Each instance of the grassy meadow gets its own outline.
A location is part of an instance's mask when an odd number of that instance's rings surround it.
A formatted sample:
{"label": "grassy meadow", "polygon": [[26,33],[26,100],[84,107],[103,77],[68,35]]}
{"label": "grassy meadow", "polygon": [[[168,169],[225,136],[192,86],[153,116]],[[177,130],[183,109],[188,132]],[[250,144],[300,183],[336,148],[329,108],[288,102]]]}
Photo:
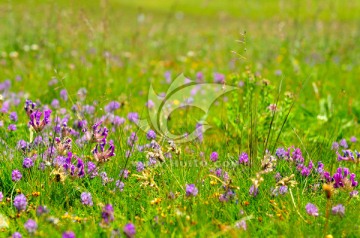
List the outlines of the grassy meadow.
{"label": "grassy meadow", "polygon": [[[72,1],[0,0],[0,237],[291,237],[360,237],[360,226],[358,187],[360,155],[360,99],[358,87],[360,80],[360,1],[318,0],[291,1],[279,0],[237,1],[233,0],[163,1],[128,0]],[[150,115],[161,115],[164,100],[177,108],[166,119],[168,133],[187,136],[194,132],[196,139],[181,143],[170,139],[155,123],[146,129],[138,126],[141,119],[149,119]],[[199,95],[207,95],[202,85],[217,87],[231,86],[235,89],[218,97],[207,113],[190,103]],[[190,85],[195,87],[190,95],[172,100],[171,96]],[[187,78],[181,88],[171,91],[172,84],[181,73]],[[150,86],[160,97],[159,102],[149,96]],[[211,128],[206,130],[205,120]]]}

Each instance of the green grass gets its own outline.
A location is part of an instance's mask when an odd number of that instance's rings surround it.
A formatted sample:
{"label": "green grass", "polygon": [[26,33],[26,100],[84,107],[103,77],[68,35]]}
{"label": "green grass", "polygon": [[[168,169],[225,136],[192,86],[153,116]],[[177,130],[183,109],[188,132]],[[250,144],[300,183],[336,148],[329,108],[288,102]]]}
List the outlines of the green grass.
{"label": "green grass", "polygon": [[[0,190],[5,196],[0,205],[0,213],[8,218],[9,228],[1,228],[0,237],[8,237],[16,230],[27,236],[23,224],[30,218],[35,219],[39,227],[35,235],[45,237],[60,237],[64,231],[71,230],[79,237],[110,237],[114,229],[121,230],[127,222],[135,223],[138,237],[243,237],[319,237],[331,234],[335,237],[360,237],[358,209],[359,198],[349,199],[349,191],[337,190],[329,201],[330,205],[343,204],[346,208],[345,217],[326,215],[327,200],[321,188],[323,182],[316,173],[306,178],[299,173],[294,165],[286,161],[278,161],[274,172],[264,175],[257,197],[249,196],[249,190],[256,173],[261,170],[261,161],[267,148],[272,154],[276,148],[294,146],[301,149],[306,163],[322,161],[332,175],[338,167],[346,167],[359,176],[359,163],[338,162],[336,152],[330,149],[333,142],[345,137],[353,150],[358,149],[358,142],[351,144],[348,138],[359,135],[360,104],[357,87],[360,71],[359,21],[360,17],[360,1],[230,1],[127,1],[0,1],[0,82],[9,79],[12,85],[10,91],[28,93],[20,97],[20,105],[11,105],[9,112],[16,111],[19,117],[16,131],[10,133],[6,128],[10,124],[8,112],[0,114],[0,120],[5,123],[0,129]],[[236,85],[243,81],[245,85],[219,99],[212,107],[206,119],[213,128],[206,132],[202,143],[195,141],[178,145],[182,152],[161,166],[148,169],[157,186],[141,186],[135,166],[136,161],[147,161],[145,152],[136,151],[126,160],[127,140],[131,132],[136,132],[139,138],[136,145],[147,144],[145,133],[129,122],[109,133],[109,138],[114,140],[116,156],[101,166],[99,172],[105,171],[114,181],[103,187],[100,177],[93,178],[71,179],[69,175],[63,183],[55,182],[51,166],[44,171],[38,170],[41,156],[51,141],[50,128],[43,132],[46,145],[33,147],[26,155],[15,148],[20,138],[29,142],[33,138],[27,125],[28,119],[23,109],[24,99],[40,100],[42,105],[49,105],[56,97],[69,116],[69,127],[79,117],[69,109],[77,102],[77,90],[86,87],[88,94],[83,104],[95,104],[95,115],[85,115],[89,127],[104,114],[104,106],[115,100],[125,104],[115,114],[126,118],[128,112],[138,112],[143,118],[148,114],[145,106],[149,85],[153,85],[156,92],[166,92],[168,86],[163,75],[170,70],[173,79],[181,73],[194,80],[200,70],[207,82],[213,82],[213,73],[218,72],[225,74],[227,84]],[[210,170],[223,165],[224,161],[236,161],[242,152],[248,153],[252,162],[251,166],[238,165],[226,168],[237,196],[227,203],[219,203],[219,195],[224,192],[221,182],[210,176]],[[204,113],[194,108],[174,111],[169,122],[171,129],[178,133],[191,132]],[[294,174],[297,185],[286,195],[272,197],[270,189],[276,185],[274,176],[277,171],[284,177]],[[102,207],[110,202],[115,208],[115,220],[107,227],[100,227]],[[12,201],[17,193],[28,195],[28,210],[18,215]],[[125,165],[131,172],[123,192],[115,191],[115,183]],[[89,161],[94,144],[80,148],[73,137],[73,153]],[[316,204],[320,212],[319,218],[306,215],[305,205],[310,202]],[[38,153],[34,169],[22,168],[23,158]],[[80,194],[86,191],[92,194],[94,206],[86,207],[80,202]],[[200,191],[196,197],[185,197],[185,185],[194,183]],[[51,210],[48,215],[37,217],[35,208],[39,205],[45,205]],[[19,182],[11,182],[11,172],[18,168],[24,176]],[[247,231],[234,228],[235,222],[247,218]],[[212,164],[209,159],[212,151],[219,152],[219,164]],[[69,94],[69,101],[60,100],[59,92],[65,88]],[[279,110],[273,115],[266,107],[277,102]],[[59,218],[59,223],[55,225],[47,221],[49,216]],[[207,161],[206,166],[182,165],[195,162]],[[57,77],[59,84],[49,86],[49,80]],[[166,152],[167,141],[158,141]],[[53,110],[52,117],[61,115],[60,110]],[[6,101],[12,96],[0,91]],[[68,216],[79,217],[81,222],[75,222]],[[170,191],[176,195],[174,199],[168,199]],[[271,82],[267,87],[263,82],[264,78]],[[33,196],[33,192],[40,192],[40,196]],[[36,43],[38,50],[30,49]],[[294,97],[287,97],[289,91]],[[157,198],[159,203],[151,204]],[[21,75],[22,81],[15,80]]]}

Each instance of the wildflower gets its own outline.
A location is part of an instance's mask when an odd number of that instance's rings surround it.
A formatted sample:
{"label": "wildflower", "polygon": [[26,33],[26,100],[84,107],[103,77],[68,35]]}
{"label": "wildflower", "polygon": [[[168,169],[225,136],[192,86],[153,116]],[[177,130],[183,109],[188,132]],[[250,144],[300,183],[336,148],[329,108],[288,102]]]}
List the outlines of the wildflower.
{"label": "wildflower", "polygon": [[92,206],[93,204],[92,198],[91,194],[87,192],[83,192],[82,194],[81,192],[81,203],[84,205],[88,206]]}
{"label": "wildflower", "polygon": [[87,133],[88,139],[92,142],[100,142],[104,143],[105,142],[108,135],[108,129],[106,127],[100,128],[100,124],[101,125],[103,121],[99,121],[93,125],[92,128],[92,134]]}
{"label": "wildflower", "polygon": [[102,163],[108,161],[111,157],[115,156],[115,152],[114,154],[115,147],[112,140],[110,140],[108,149],[106,151],[105,148],[106,142],[103,142],[99,144],[97,144],[95,148],[92,152],[96,161]]}
{"label": "wildflower", "polygon": [[139,172],[143,171],[145,166],[142,162],[138,162],[136,166],[137,173],[138,172]]}
{"label": "wildflower", "polygon": [[105,105],[105,111],[108,113],[114,112],[115,110],[119,109],[121,105],[120,104],[120,103],[116,101],[114,101],[110,102],[106,107]]}
{"label": "wildflower", "polygon": [[130,136],[127,141],[128,145],[131,147],[133,146],[138,139],[138,138],[135,132],[132,132]]}
{"label": "wildflower", "polygon": [[118,180],[116,182],[116,187],[122,192],[124,188],[125,185],[122,181]]}
{"label": "wildflower", "polygon": [[198,194],[198,190],[194,184],[187,184],[186,187],[186,196],[196,196]]}
{"label": "wildflower", "polygon": [[219,156],[217,152],[212,152],[210,156],[210,160],[214,162],[216,162],[218,160]]}
{"label": "wildflower", "polygon": [[333,142],[332,146],[332,150],[338,150],[339,148],[339,143],[335,142]]}
{"label": "wildflower", "polygon": [[350,138],[350,142],[355,143],[357,142],[357,138],[354,136],[353,136]]}
{"label": "wildflower", "polygon": [[146,107],[150,109],[154,107],[155,105],[155,103],[151,100],[149,99],[146,104]]}
{"label": "wildflower", "polygon": [[196,131],[195,129],[197,137],[197,138],[200,143],[203,142],[203,138],[204,128],[203,124],[200,122],[196,124]]}
{"label": "wildflower", "polygon": [[23,168],[29,168],[33,167],[34,164],[32,159],[30,158],[25,158],[23,162]]}
{"label": "wildflower", "polygon": [[114,220],[114,210],[111,204],[108,204],[104,206],[102,210],[102,218],[103,223],[108,224]]}
{"label": "wildflower", "polygon": [[11,237],[14,238],[22,238],[22,237],[21,233],[17,232],[14,232]]}
{"label": "wildflower", "polygon": [[149,130],[146,135],[146,138],[149,140],[155,140],[156,139],[156,135],[155,131],[151,130]]}
{"label": "wildflower", "polygon": [[130,171],[126,169],[125,170],[121,170],[119,176],[120,177],[122,177],[126,179],[128,178]]}
{"label": "wildflower", "polygon": [[240,220],[239,222],[238,220],[235,224],[235,227],[238,229],[243,229],[245,231],[247,229],[247,225],[245,220]]}
{"label": "wildflower", "polygon": [[349,148],[348,147],[348,143],[347,145],[346,139],[342,139],[341,141],[340,139],[339,145],[345,149]]}
{"label": "wildflower", "polygon": [[24,194],[20,194],[16,196],[15,196],[14,200],[14,204],[13,204],[18,211],[21,211],[26,209],[27,204],[27,200]]}
{"label": "wildflower", "polygon": [[286,185],[284,186],[279,187],[278,191],[280,195],[284,195],[288,192],[288,188]]}
{"label": "wildflower", "polygon": [[4,197],[2,192],[0,190],[0,202],[2,202],[3,198]]}
{"label": "wildflower", "polygon": [[339,204],[333,207],[332,208],[332,212],[334,215],[338,215],[342,217],[343,215],[344,217],[345,211],[345,207],[341,204]]}
{"label": "wildflower", "polygon": [[270,104],[267,108],[268,110],[272,112],[276,112],[277,110],[277,105],[275,104]]}
{"label": "wildflower", "polygon": [[253,197],[256,197],[258,194],[258,187],[257,187],[254,185],[252,185],[249,190],[249,194]]}
{"label": "wildflower", "polygon": [[285,158],[286,154],[286,152],[284,148],[278,148],[276,151],[276,156],[280,159],[281,158]]}
{"label": "wildflower", "polygon": [[239,164],[247,164],[249,162],[249,158],[247,153],[242,153],[239,157]]}
{"label": "wildflower", "polygon": [[46,206],[43,206],[41,205],[37,207],[36,212],[37,216],[40,216],[44,214],[49,213],[49,211]]}
{"label": "wildflower", "polygon": [[[30,114],[30,120],[29,125],[32,126],[35,131],[38,132],[42,131],[45,126],[50,123],[50,120],[51,110],[47,109],[49,110],[44,110],[44,112],[42,112],[38,110]],[[42,116],[44,118],[41,120]]]}
{"label": "wildflower", "polygon": [[67,231],[62,234],[62,238],[75,238],[76,237],[74,232],[70,231]]}
{"label": "wildflower", "polygon": [[308,203],[305,207],[305,208],[307,212],[310,216],[317,216],[319,215],[318,210],[318,209],[314,204]]}
{"label": "wildflower", "polygon": [[12,124],[11,123],[8,127],[8,130],[11,131],[16,131],[17,129],[16,125]]}
{"label": "wildflower", "polygon": [[358,191],[356,190],[354,190],[350,192],[350,197],[353,198],[358,196]]}
{"label": "wildflower", "polygon": [[66,89],[64,89],[60,91],[60,97],[65,101],[69,100],[68,99],[68,94]]}
{"label": "wildflower", "polygon": [[113,178],[110,178],[108,177],[106,172],[102,172],[101,171],[100,176],[102,180],[102,184],[105,186],[108,182],[109,183],[113,181]]}
{"label": "wildflower", "polygon": [[128,119],[129,121],[134,123],[137,124],[139,120],[139,116],[138,113],[134,112],[130,112],[128,115]]}
{"label": "wildflower", "polygon": [[60,107],[60,105],[59,100],[55,99],[54,99],[53,100],[51,103],[51,107],[55,108],[56,109]]}
{"label": "wildflower", "polygon": [[97,168],[95,164],[93,162],[89,161],[87,164],[87,173],[89,174],[90,178],[93,178],[97,176],[98,174]]}
{"label": "wildflower", "polygon": [[215,83],[219,83],[221,84],[225,83],[225,76],[223,74],[219,73],[214,73],[214,81]]}
{"label": "wildflower", "polygon": [[282,178],[281,174],[278,172],[277,172],[274,177],[277,183],[278,182],[282,179]]}
{"label": "wildflower", "polygon": [[11,112],[9,116],[10,120],[14,122],[17,122],[18,118],[18,117],[16,112]]}
{"label": "wildflower", "polygon": [[36,106],[36,104],[30,100],[27,99],[25,103],[25,107],[24,108],[28,116],[29,118],[30,116],[34,111]]}
{"label": "wildflower", "polygon": [[127,236],[125,237],[131,238],[135,237],[136,231],[135,226],[131,223],[129,223],[125,225],[123,229],[124,233]]}
{"label": "wildflower", "polygon": [[37,230],[38,226],[36,222],[34,220],[30,219],[24,224],[25,229],[30,233],[34,233]]}
{"label": "wildflower", "polygon": [[22,177],[22,175],[20,171],[18,170],[13,170],[12,173],[12,181],[17,182],[15,181],[19,181]]}

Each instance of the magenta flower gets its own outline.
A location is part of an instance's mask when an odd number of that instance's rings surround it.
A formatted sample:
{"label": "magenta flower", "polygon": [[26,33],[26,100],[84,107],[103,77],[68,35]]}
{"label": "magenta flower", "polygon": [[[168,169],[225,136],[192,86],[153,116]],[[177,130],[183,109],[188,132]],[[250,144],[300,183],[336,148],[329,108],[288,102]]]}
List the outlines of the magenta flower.
{"label": "magenta flower", "polygon": [[249,161],[248,154],[246,153],[242,153],[239,157],[239,164],[247,164]]}
{"label": "magenta flower", "polygon": [[24,224],[25,229],[30,233],[35,233],[36,229],[37,231],[38,226],[36,222],[34,220],[30,219]]}
{"label": "magenta flower", "polygon": [[114,101],[110,102],[106,107],[105,105],[105,112],[109,113],[113,112],[118,109],[119,109],[121,105],[120,104],[120,103],[116,101]]}
{"label": "magenta flower", "polygon": [[13,170],[12,173],[12,181],[17,182],[15,181],[19,181],[22,177],[22,175],[20,171],[18,170]]}
{"label": "magenta flower", "polygon": [[187,184],[186,187],[186,196],[196,196],[198,194],[198,190],[194,184]]}
{"label": "magenta flower", "polygon": [[62,234],[62,238],[76,238],[75,233],[71,231],[67,231]]}
{"label": "magenta flower", "polygon": [[68,99],[68,94],[66,89],[64,89],[60,91],[60,97],[65,101],[69,100]]}
{"label": "magenta flower", "polygon": [[87,192],[83,192],[82,194],[81,192],[81,200],[82,204],[83,204],[87,206],[92,206],[93,204],[92,198],[91,194]]}
{"label": "magenta flower", "polygon": [[20,211],[25,210],[27,206],[27,200],[25,195],[24,194],[20,194],[16,196],[15,196],[13,205],[14,205],[17,210]]}
{"label": "magenta flower", "polygon": [[104,162],[108,161],[111,157],[115,156],[115,152],[114,154],[115,147],[114,144],[112,140],[110,140],[108,149],[105,149],[106,142],[102,142],[102,143],[96,145],[95,149],[92,152],[94,157],[96,161],[101,163]]}
{"label": "magenta flower", "polygon": [[343,215],[344,217],[345,211],[345,207],[341,204],[339,204],[333,207],[332,208],[332,212],[334,215],[338,215],[342,217]]}
{"label": "magenta flower", "polygon": [[0,202],[2,202],[3,198],[4,197],[2,192],[0,190]]}
{"label": "magenta flower", "polygon": [[124,233],[127,236],[125,237],[131,238],[135,237],[136,231],[135,226],[131,223],[129,223],[125,225],[123,229]]}
{"label": "magenta flower", "polygon": [[156,135],[155,131],[151,130],[149,130],[146,135],[146,137],[148,140],[152,140],[156,139]]}
{"label": "magenta flower", "polygon": [[217,152],[212,152],[210,156],[210,160],[214,162],[216,162],[218,160],[219,156]]}
{"label": "magenta flower", "polygon": [[307,213],[311,216],[317,216],[319,215],[318,210],[318,209],[314,204],[310,203],[308,203],[305,207]]}
{"label": "magenta flower", "polygon": [[17,232],[15,232],[12,234],[12,238],[22,238],[22,237],[21,233]]}
{"label": "magenta flower", "polygon": [[11,131],[16,131],[17,129],[16,125],[12,124],[11,123],[8,127],[8,130]]}
{"label": "magenta flower", "polygon": [[33,160],[30,158],[25,158],[23,162],[23,168],[30,168],[34,166]]}
{"label": "magenta flower", "polygon": [[48,109],[49,110],[44,110],[44,112],[42,112],[38,110],[30,114],[30,120],[29,125],[32,126],[35,131],[38,132],[42,131],[46,125],[50,123],[50,116],[52,111]]}
{"label": "magenta flower", "polygon": [[18,118],[17,113],[15,112],[11,112],[9,116],[11,121],[16,122],[17,122]]}
{"label": "magenta flower", "polygon": [[108,224],[114,220],[114,210],[111,204],[108,204],[104,206],[102,210],[102,215],[103,223]]}

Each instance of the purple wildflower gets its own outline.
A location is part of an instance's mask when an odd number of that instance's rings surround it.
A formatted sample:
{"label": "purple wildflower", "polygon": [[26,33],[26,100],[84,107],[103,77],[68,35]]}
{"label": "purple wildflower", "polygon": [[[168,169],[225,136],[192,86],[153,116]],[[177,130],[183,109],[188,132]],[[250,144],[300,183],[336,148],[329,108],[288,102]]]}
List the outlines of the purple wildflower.
{"label": "purple wildflower", "polygon": [[149,130],[146,135],[146,138],[149,140],[155,140],[156,139],[156,135],[155,131],[151,130]]}
{"label": "purple wildflower", "polygon": [[24,224],[25,229],[30,233],[34,233],[37,230],[38,226],[36,222],[34,220],[30,219]]}
{"label": "purple wildflower", "polygon": [[89,174],[90,178],[93,178],[97,176],[98,174],[97,168],[95,164],[93,162],[89,161],[87,164],[87,173]]}
{"label": "purple wildflower", "polygon": [[20,211],[25,210],[27,205],[27,200],[25,195],[24,194],[20,194],[16,196],[15,196],[13,205],[14,205],[17,210]]}
{"label": "purple wildflower", "polygon": [[40,206],[37,207],[36,212],[37,216],[40,216],[44,214],[49,213],[49,211],[47,207],[45,206],[40,205]]}
{"label": "purple wildflower", "polygon": [[239,157],[239,164],[247,164],[249,162],[249,158],[247,153],[243,152]]}
{"label": "purple wildflower", "polygon": [[76,238],[75,233],[71,231],[67,231],[62,234],[62,238]]}
{"label": "purple wildflower", "polygon": [[350,138],[350,142],[355,143],[357,142],[357,138],[354,136],[353,136]]}
{"label": "purple wildflower", "polygon": [[60,107],[60,105],[59,100],[55,99],[53,99],[52,103],[51,101],[51,106],[56,109]]}
{"label": "purple wildflower", "polygon": [[285,195],[288,191],[288,187],[285,185],[278,188],[280,189],[278,191],[280,195]]}
{"label": "purple wildflower", "polygon": [[15,112],[11,112],[9,118],[10,116],[10,120],[14,122],[17,122],[18,118],[17,113]]}
{"label": "purple wildflower", "polygon": [[8,126],[8,130],[11,131],[16,131],[17,129],[17,128],[15,124],[11,124]]}
{"label": "purple wildflower", "polygon": [[155,105],[155,103],[153,101],[149,99],[145,105],[148,109],[152,109]]}
{"label": "purple wildflower", "polygon": [[106,107],[105,105],[105,111],[108,113],[114,112],[116,110],[120,108],[120,103],[116,101],[114,101],[110,102]]}
{"label": "purple wildflower", "polygon": [[22,238],[22,237],[21,233],[17,232],[14,232],[11,237],[14,238]]}
{"label": "purple wildflower", "polygon": [[125,237],[131,238],[135,237],[136,231],[135,226],[131,223],[129,223],[125,225],[123,229],[124,233],[127,236]]}
{"label": "purple wildflower", "polygon": [[30,168],[34,166],[33,160],[30,158],[25,158],[23,161],[23,168]]}
{"label": "purple wildflower", "polygon": [[346,139],[342,139],[341,141],[340,139],[339,145],[345,149],[349,148],[348,147],[348,145]]}
{"label": "purple wildflower", "polygon": [[143,171],[145,166],[143,165],[145,164],[139,161],[136,166],[137,173],[138,172],[142,172]]}
{"label": "purple wildflower", "polygon": [[318,208],[313,204],[312,203],[308,203],[305,207],[305,208],[307,212],[310,216],[317,216],[319,215],[318,210]]}
{"label": "purple wildflower", "polygon": [[68,99],[68,94],[66,89],[64,89],[60,91],[60,97],[65,101],[69,100]]}
{"label": "purple wildflower", "polygon": [[276,151],[276,156],[279,158],[285,158],[286,154],[286,152],[284,148],[278,148]]}
{"label": "purple wildflower", "polygon": [[332,150],[338,150],[339,148],[339,143],[335,142],[333,142],[332,146]]}
{"label": "purple wildflower", "polygon": [[198,194],[198,190],[194,184],[187,184],[186,187],[186,196],[196,196]]}
{"label": "purple wildflower", "polygon": [[104,206],[102,210],[102,215],[103,223],[108,224],[114,220],[114,210],[111,204],[108,204]]}
{"label": "purple wildflower", "polygon": [[84,205],[89,206],[93,206],[93,203],[91,194],[87,192],[83,192],[82,194],[81,192],[81,203]]}
{"label": "purple wildflower", "polygon": [[246,221],[245,220],[241,220],[235,223],[235,227],[238,229],[243,229],[245,231],[247,228]]}
{"label": "purple wildflower", "polygon": [[[38,110],[30,114],[30,120],[29,125],[32,126],[35,131],[38,132],[42,131],[45,126],[50,123],[50,116],[52,111],[50,110],[44,110],[44,113]],[[41,120],[42,116],[44,118]]]}
{"label": "purple wildflower", "polygon": [[2,192],[0,190],[0,202],[2,202],[3,198],[4,197]]}
{"label": "purple wildflower", "polygon": [[92,152],[96,161],[100,162],[104,162],[108,161],[111,157],[115,156],[114,150],[116,149],[112,140],[110,140],[108,149],[105,150],[105,147],[106,143],[104,142],[101,143],[96,145],[95,149]]}
{"label": "purple wildflower", "polygon": [[214,73],[214,82],[217,83],[221,83],[221,84],[225,83],[225,76],[223,74],[219,73]]}
{"label": "purple wildflower", "polygon": [[345,211],[345,207],[341,204],[339,204],[333,207],[332,208],[332,212],[334,215],[338,215],[342,217],[343,215],[344,217]]}
{"label": "purple wildflower", "polygon": [[134,112],[130,112],[129,114],[128,112],[128,119],[129,121],[134,123],[137,124],[139,120],[139,116],[138,113]]}
{"label": "purple wildflower", "polygon": [[356,190],[354,190],[350,192],[350,197],[353,198],[358,196],[358,191]]}
{"label": "purple wildflower", "polygon": [[254,197],[256,197],[258,194],[258,187],[257,187],[254,185],[252,185],[249,190],[249,194]]}
{"label": "purple wildflower", "polygon": [[13,170],[12,173],[12,181],[17,182],[15,181],[19,181],[22,177],[22,175],[20,171],[18,170]]}
{"label": "purple wildflower", "polygon": [[210,156],[210,160],[214,162],[216,162],[218,160],[219,156],[217,152],[212,152]]}
{"label": "purple wildflower", "polygon": [[125,184],[122,182],[123,181],[117,180],[115,185],[116,185],[117,188],[122,192],[124,188]]}

